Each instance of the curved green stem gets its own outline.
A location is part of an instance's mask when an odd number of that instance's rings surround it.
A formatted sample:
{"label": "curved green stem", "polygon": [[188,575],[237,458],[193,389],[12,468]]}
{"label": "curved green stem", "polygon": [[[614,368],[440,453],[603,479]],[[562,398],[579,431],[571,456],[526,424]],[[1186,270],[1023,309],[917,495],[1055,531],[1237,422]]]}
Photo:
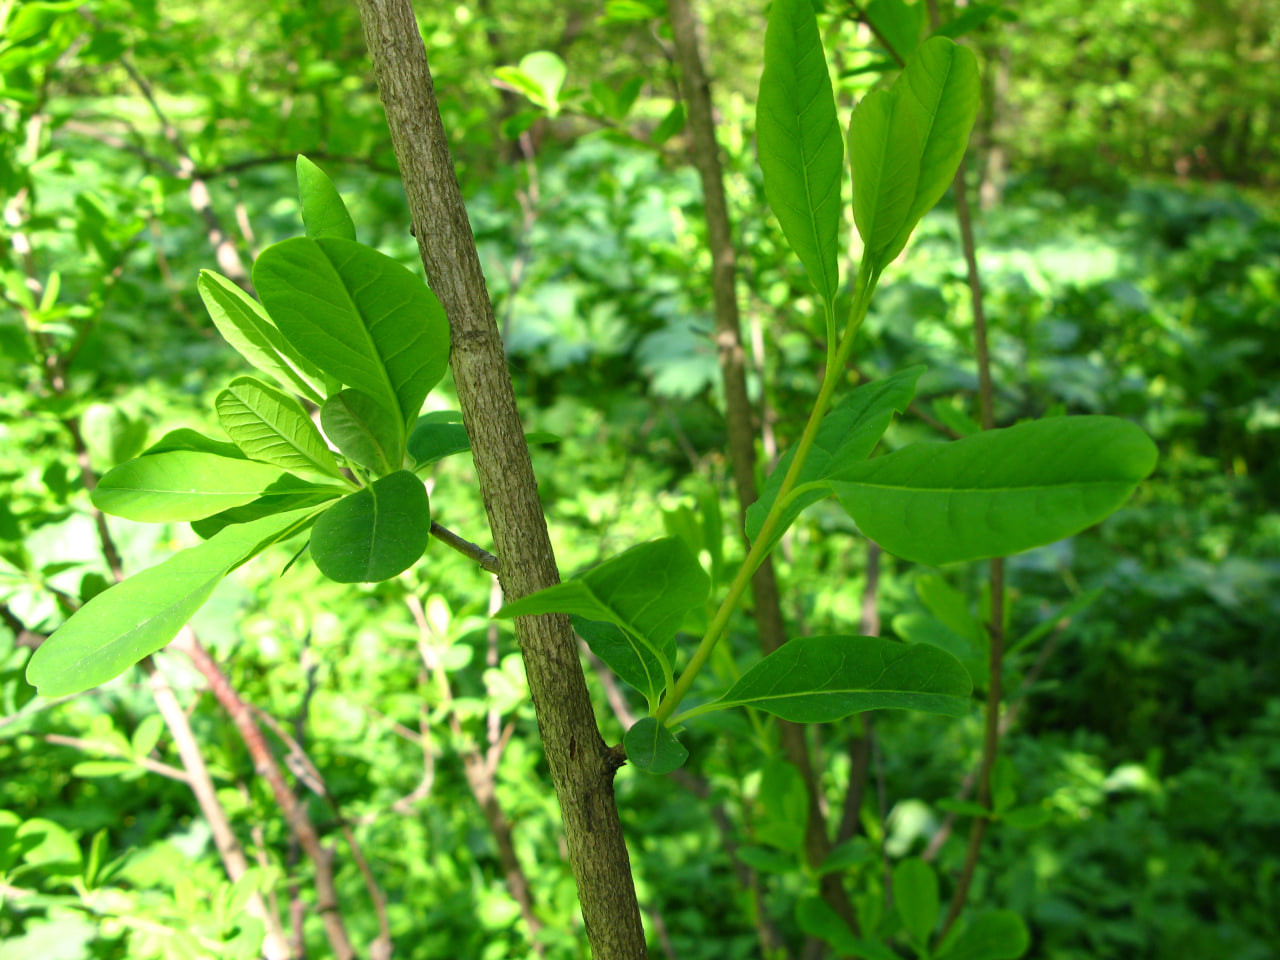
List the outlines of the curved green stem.
{"label": "curved green stem", "polygon": [[824,373],[822,384],[788,470],[769,511],[726,595],[689,662],[654,714],[659,722],[666,723],[688,691],[727,627],[730,618],[746,590],[752,575],[771,548],[772,537],[782,519],[789,496],[797,482],[852,349],[854,340],[864,318],[879,275],[864,260],[860,267],[851,314],[843,337]]}

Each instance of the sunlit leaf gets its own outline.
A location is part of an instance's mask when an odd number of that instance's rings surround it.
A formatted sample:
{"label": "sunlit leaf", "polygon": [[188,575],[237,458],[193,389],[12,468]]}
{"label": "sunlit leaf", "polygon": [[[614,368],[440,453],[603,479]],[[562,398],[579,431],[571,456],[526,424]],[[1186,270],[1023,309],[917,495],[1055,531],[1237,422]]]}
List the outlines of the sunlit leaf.
{"label": "sunlit leaf", "polygon": [[385,475],[401,468],[404,457],[404,444],[402,427],[397,416],[377,401],[359,390],[347,389],[327,399],[321,409],[321,423],[327,436],[347,458],[379,475]]}
{"label": "sunlit leaf", "polygon": [[105,513],[138,521],[155,522],[200,519],[254,500],[282,476],[280,468],[267,464],[191,451],[174,451],[147,455],[119,465],[103,476],[92,494],[93,503]]}
{"label": "sunlit leaf", "polygon": [[315,164],[304,156],[298,155],[296,166],[301,212],[307,236],[312,238],[335,237],[355,241],[356,235],[354,224],[338,191],[328,176]]}
{"label": "sunlit leaf", "polygon": [[409,568],[421,557],[429,541],[431,523],[428,497],[421,481],[408,471],[397,471],[375,481],[368,487],[345,497],[319,516],[312,531],[310,550],[317,567],[329,578],[339,582],[374,582],[389,579]]}
{"label": "sunlit leaf", "polygon": [[336,477],[341,476],[337,463],[308,415],[293,397],[253,377],[237,377],[218,395],[214,403],[222,427],[241,450],[252,459],[272,464],[286,470],[316,471]]}

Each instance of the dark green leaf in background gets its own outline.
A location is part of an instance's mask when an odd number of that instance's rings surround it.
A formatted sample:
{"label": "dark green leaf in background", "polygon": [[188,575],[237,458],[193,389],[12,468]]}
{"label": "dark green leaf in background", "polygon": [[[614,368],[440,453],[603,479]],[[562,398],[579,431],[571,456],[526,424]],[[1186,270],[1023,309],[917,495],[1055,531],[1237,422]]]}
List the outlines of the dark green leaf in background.
{"label": "dark green leaf in background", "polygon": [[317,567],[329,578],[339,582],[374,582],[389,579],[409,568],[423,555],[430,537],[430,517],[428,497],[421,481],[408,471],[397,471],[373,482],[369,487],[349,495],[320,515],[313,528],[310,549]]}
{"label": "dark green leaf in background", "polygon": [[875,709],[908,709],[959,717],[967,714],[972,684],[961,663],[944,651],[925,645],[908,645],[880,638],[849,636],[822,636],[791,640],[749,669],[719,700],[689,712],[686,716],[734,706],[750,706],[789,720],[804,723],[832,721],[859,712]]}
{"label": "dark green leaf in background", "polygon": [[304,156],[299,155],[296,164],[301,213],[307,237],[335,237],[355,242],[356,234],[354,224],[338,191],[328,176],[315,164]]}
{"label": "dark green leaf in background", "polygon": [[923,2],[909,4],[901,0],[872,0],[864,9],[864,17],[874,28],[878,39],[889,46],[891,55],[903,62],[907,61],[918,48],[926,19],[926,10]]}
{"label": "dark green leaf in background", "polygon": [[337,463],[308,415],[293,397],[253,377],[237,377],[216,397],[215,406],[223,429],[248,457],[289,470],[315,471],[335,477],[341,476]]}
{"label": "dark green leaf in background", "polygon": [[42,695],[52,697],[77,693],[113,679],[146,656],[165,646],[206,600],[229,572],[274,541],[292,534],[312,513],[308,509],[229,527],[202,544],[183,551],[160,564],[143,571],[93,597],[46,640],[32,656],[25,675]]}
{"label": "dark green leaf in background", "polygon": [[321,424],[327,436],[347,458],[381,476],[400,469],[404,459],[403,432],[399,420],[383,406],[359,390],[346,389],[327,399],[321,409]]}
{"label": "dark green leaf in background", "polygon": [[652,774],[664,774],[683,766],[688,757],[688,751],[667,728],[651,716],[640,720],[629,729],[623,738],[628,760],[638,768]]}
{"label": "dark green leaf in background", "polygon": [[927,948],[937,922],[939,909],[939,889],[937,876],[930,865],[919,858],[914,857],[900,861],[894,868],[892,881],[893,901],[897,913],[914,945],[918,948]]}
{"label": "dark green leaf in background", "polygon": [[1017,960],[1026,953],[1030,945],[1029,933],[1019,914],[1006,910],[992,910],[975,914],[959,934],[950,939],[935,956],[936,960]]}
{"label": "dark green leaf in background", "polygon": [[397,261],[361,244],[337,238],[296,238],[269,246],[254,263],[254,282],[270,315],[289,342],[316,366],[346,385],[362,391],[396,417],[404,430],[416,419],[428,391],[437,384],[447,369],[449,344],[448,325],[439,302],[423,282]]}
{"label": "dark green leaf in background", "polygon": [[105,513],[133,520],[151,522],[198,520],[257,499],[267,487],[281,478],[281,471],[273,465],[191,451],[173,451],[147,455],[120,465],[103,476],[92,494],[93,503]]}
{"label": "dark green leaf in background", "polygon": [[761,80],[757,111],[757,141],[766,197],[788,241],[803,264],[815,288],[830,308],[839,283],[837,262],[843,146],[829,74],[812,3],[807,0],[774,0],[771,6],[765,40],[765,66]]}
{"label": "dark green leaf in background", "polygon": [[1153,470],[1158,451],[1143,431],[1127,421],[1108,417],[1084,416],[1052,418],[986,432],[949,443],[919,443],[858,465],[833,485],[839,500],[866,535],[897,556],[923,563],[938,564],[1011,554],[1066,538],[1105,518],[1124,503],[1140,481]]}

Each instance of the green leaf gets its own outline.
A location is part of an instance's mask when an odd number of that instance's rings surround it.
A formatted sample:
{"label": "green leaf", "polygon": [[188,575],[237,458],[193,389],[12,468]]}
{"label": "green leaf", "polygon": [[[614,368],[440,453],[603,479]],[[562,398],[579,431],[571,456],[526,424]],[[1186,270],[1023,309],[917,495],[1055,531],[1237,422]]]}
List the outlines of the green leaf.
{"label": "green leaf", "polygon": [[856,713],[874,709],[907,709],[958,717],[967,714],[972,684],[962,665],[950,655],[934,647],[903,644],[879,638],[848,636],[821,636],[791,640],[749,669],[718,701],[690,710],[685,716],[736,706],[751,706],[790,721],[804,723],[832,721]]}
{"label": "green leaf", "polygon": [[932,867],[919,858],[912,858],[901,861],[894,869],[892,886],[894,906],[909,936],[917,948],[927,948],[938,918],[939,904],[938,879]]}
{"label": "green leaf", "polygon": [[216,397],[215,406],[222,427],[241,450],[251,459],[272,464],[286,470],[316,471],[335,477],[341,477],[337,462],[305,411],[293,397],[253,377],[238,377]]}
{"label": "green leaf", "polygon": [[130,748],[133,756],[141,758],[148,756],[158,743],[165,729],[165,722],[159,714],[152,714],[142,720],[134,732],[130,740]]}
{"label": "green leaf", "polygon": [[953,178],[965,149],[978,105],[978,74],[975,54],[945,38],[933,37],[921,46],[890,89],[873,91],[854,109],[849,134],[855,222],[865,245],[864,257],[878,273],[899,254],[922,215],[935,204]]}
{"label": "green leaf", "polygon": [[811,0],[774,0],[770,9],[764,49],[765,64],[758,97],[757,140],[766,197],[792,247],[803,264],[814,287],[831,307],[839,283],[837,260],[843,149],[832,87]]}
{"label": "green leaf", "polygon": [[235,568],[271,543],[290,535],[313,514],[311,510],[301,510],[227,528],[206,542],[183,551],[160,564],[143,571],[93,597],[48,638],[33,655],[26,670],[26,678],[43,696],[54,697],[82,692],[118,676],[146,656],[165,646],[207,599],[221,580]]}
{"label": "green leaf", "polygon": [[137,521],[154,522],[200,519],[256,499],[283,475],[277,467],[248,460],[228,458],[202,452],[174,451],[147,455],[122,464],[105,474],[92,494],[92,502],[103,512]]}
{"label": "green leaf", "polygon": [[773,756],[763,764],[757,797],[758,815],[753,818],[753,832],[756,840],[803,858],[807,826],[809,795],[804,781],[795,765],[779,756]]}
{"label": "green leaf", "polygon": [[1011,911],[995,910],[976,914],[960,934],[949,941],[937,955],[934,960],[1017,960],[1025,954],[1030,945],[1029,934],[1021,917]]}
{"label": "green leaf", "polygon": [[665,774],[683,766],[689,755],[687,750],[668,729],[652,717],[645,717],[632,726],[623,737],[628,760],[639,769],[655,774]]}
{"label": "green leaf", "polygon": [[470,449],[470,441],[465,427],[461,422],[461,415],[453,411],[437,411],[423,415],[419,418],[410,436],[407,446],[409,454],[419,466],[435,463],[444,458]]}
{"label": "green leaf", "polygon": [[[829,481],[842,477],[849,467],[857,465],[866,459],[887,428],[895,411],[904,412],[914,395],[916,382],[924,371],[924,366],[913,366],[882,380],[863,384],[834,406],[822,422],[793,490],[793,498],[784,509],[780,523],[776,526],[769,545],[770,550],[806,507],[832,494]],[[796,452],[793,446],[784,453],[767,480],[759,498],[746,512],[746,532],[754,542],[776,497]]]}
{"label": "green leaf", "polygon": [[164,453],[179,451],[186,451],[207,453],[226,458],[239,459],[247,459],[244,453],[233,443],[214,439],[188,428],[181,428],[167,432],[159,441],[142,452],[143,457]]}
{"label": "green leaf", "polygon": [[1005,21],[1017,20],[1017,15],[1012,11],[993,4],[974,3],[957,12],[956,16],[937,29],[936,34],[956,39],[976,29],[993,16]]}
{"label": "green leaf", "polygon": [[80,430],[92,462],[100,473],[137,455],[145,442],[147,431],[146,423],[132,420],[117,407],[104,403],[93,403],[86,408],[80,418]]}
{"label": "green leaf", "polygon": [[897,556],[923,563],[936,564],[1006,555],[1061,540],[1090,526],[1117,510],[1156,465],[1156,446],[1140,429],[1126,421],[1108,417],[1084,416],[1051,418],[984,433],[953,442],[916,444],[858,465],[832,486],[845,509],[854,517],[864,534]]}
{"label": "green leaf", "polygon": [[335,238],[296,238],[269,246],[256,261],[252,276],[265,306],[288,341],[310,362],[346,385],[363,392],[397,416],[405,428],[416,419],[427,393],[444,375],[448,361],[449,333],[443,309],[432,292],[404,266],[375,250],[351,241]]}
{"label": "green leaf", "polygon": [[325,401],[321,409],[321,423],[327,436],[347,458],[379,475],[385,475],[400,469],[404,460],[404,438],[402,426],[397,415],[363,392],[353,389],[346,389]]}
{"label": "green leaf", "polygon": [[299,355],[285,339],[261,305],[230,280],[212,271],[202,270],[197,281],[197,289],[215,325],[225,340],[254,367],[274,378],[280,385],[317,404],[321,403],[325,394],[324,377],[318,369]]}
{"label": "green leaf", "polygon": [[665,687],[665,670],[670,667],[669,660],[665,668],[661,659],[645,644],[635,639],[620,627],[612,623],[589,620],[579,616],[572,616],[573,626],[595,655],[606,664],[624,681],[642,693],[648,702],[650,711],[654,710]]}
{"label": "green leaf", "polygon": [[369,487],[347,496],[319,516],[313,529],[310,550],[317,567],[329,578],[339,582],[374,582],[389,579],[409,568],[424,554],[430,536],[430,514],[428,497],[421,481],[408,471],[397,471],[373,482]]}
{"label": "green leaf", "polygon": [[676,101],[671,108],[650,135],[650,142],[655,146],[661,146],[682,130],[685,124],[687,115],[687,109],[684,101]]}
{"label": "green leaf", "polygon": [[659,659],[667,676],[674,653],[674,636],[688,612],[705,604],[711,583],[686,544],[676,538],[665,538],[638,545],[588,571],[580,577],[507,604],[493,616],[501,618],[556,612],[612,623],[646,646]]}
{"label": "green leaf", "polygon": [[307,236],[312,238],[335,237],[351,241],[357,240],[354,224],[338,191],[328,176],[315,164],[304,156],[298,155],[296,169],[302,218]]}
{"label": "green leaf", "polygon": [[906,62],[917,49],[925,25],[926,13],[924,3],[908,4],[902,0],[873,0],[864,9],[864,17],[874,28],[878,37],[890,48],[888,52],[901,62]]}
{"label": "green leaf", "polygon": [[248,522],[276,514],[318,506],[343,496],[350,492],[350,487],[328,484],[316,484],[285,474],[276,482],[265,488],[261,497],[246,504],[228,509],[191,523],[192,530],[203,539],[210,538],[228,525]]}

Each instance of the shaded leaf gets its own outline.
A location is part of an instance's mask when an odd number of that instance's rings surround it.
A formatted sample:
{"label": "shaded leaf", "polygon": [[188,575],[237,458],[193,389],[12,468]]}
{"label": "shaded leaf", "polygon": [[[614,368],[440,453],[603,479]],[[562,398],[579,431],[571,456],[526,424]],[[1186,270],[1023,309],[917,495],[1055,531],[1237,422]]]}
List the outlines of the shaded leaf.
{"label": "shaded leaf", "polygon": [[120,465],[104,475],[91,495],[93,503],[105,513],[137,521],[154,522],[200,519],[256,499],[283,475],[277,467],[248,460],[228,458],[202,452],[173,451],[147,455]]}
{"label": "shaded leaf", "polygon": [[444,310],[430,290],[403,265],[375,250],[351,241],[331,237],[318,239],[296,238],[269,246],[256,260],[253,277],[265,307],[291,345],[321,370],[364,393],[397,416],[406,429],[417,416],[428,392],[447,370],[449,339]]}
{"label": "shaded leaf", "polygon": [[146,656],[165,646],[207,599],[226,574],[275,541],[291,535],[311,517],[311,510],[301,510],[227,528],[206,542],[183,551],[160,564],[143,571],[93,597],[48,638],[32,656],[25,677],[45,696],[54,697],[81,692],[114,678]]}
{"label": "shaded leaf", "polygon": [[222,427],[241,450],[252,459],[272,464],[286,470],[316,471],[336,477],[341,476],[336,460],[305,411],[293,397],[253,377],[237,377],[216,397],[215,406]]}
{"label": "shaded leaf", "polygon": [[639,769],[655,774],[664,774],[683,766],[688,757],[688,751],[667,728],[652,717],[645,717],[632,726],[623,737],[628,760]]}
{"label": "shaded leaf", "polygon": [[191,523],[192,531],[203,539],[210,538],[228,525],[248,522],[276,514],[318,506],[343,496],[350,492],[350,487],[330,484],[315,484],[287,474],[265,489],[259,498],[241,506],[228,509]]}
{"label": "shaded leaf", "polygon": [[936,960],[1017,960],[1025,954],[1030,945],[1029,934],[1021,917],[1011,911],[1003,910],[981,912],[974,915],[965,928],[935,955]]}
{"label": "shaded leaf", "polygon": [[920,858],[910,858],[900,861],[894,868],[892,885],[894,906],[911,940],[919,947],[927,947],[938,919],[939,905],[939,890],[937,877],[932,867]]}
{"label": "shaded leaf", "polygon": [[326,434],[338,449],[350,460],[373,471],[378,475],[385,475],[401,468],[404,458],[403,430],[397,415],[363,392],[353,389],[346,389],[327,399],[321,409],[321,424]]}
{"label": "shaded leaf", "polygon": [[791,640],[752,667],[717,701],[689,711],[685,716],[736,706],[750,706],[797,723],[828,722],[871,709],[907,709],[958,717],[967,714],[972,684],[962,665],[947,653],[931,646],[907,645],[879,638],[851,636],[822,636]]}
{"label": "shaded leaf", "polygon": [[1157,450],[1143,431],[1126,421],[1110,417],[1082,416],[1053,418],[990,431],[949,443],[920,443],[857,465],[833,485],[838,498],[866,535],[897,556],[923,563],[936,564],[1006,555],[1054,542],[1079,532],[1116,511],[1155,466]]}
{"label": "shaded leaf", "polygon": [[424,554],[430,536],[430,514],[428,497],[421,481],[408,471],[397,471],[375,481],[365,489],[348,495],[319,516],[312,531],[310,550],[317,567],[329,578],[339,582],[374,582],[389,579],[409,568]]}
{"label": "shaded leaf", "polygon": [[307,237],[334,237],[355,241],[356,235],[354,224],[338,191],[328,176],[315,164],[303,155],[298,155],[296,169],[302,218]]}
{"label": "shaded leaf", "polygon": [[665,672],[663,663],[647,644],[634,638],[616,624],[589,620],[579,616],[572,616],[573,626],[596,656],[606,664],[623,680],[645,696],[651,710],[655,709],[665,686]]}
{"label": "shaded leaf", "polygon": [[838,286],[837,256],[843,147],[832,88],[813,6],[809,0],[774,0],[770,9],[765,40],[765,64],[760,86],[757,111],[757,141],[766,197],[786,236],[819,294],[831,306]]}
{"label": "shaded leaf", "polygon": [[872,0],[864,9],[864,16],[874,27],[879,38],[891,48],[889,52],[903,63],[912,56],[919,44],[925,24],[926,14],[924,3],[908,4],[902,0]]}

